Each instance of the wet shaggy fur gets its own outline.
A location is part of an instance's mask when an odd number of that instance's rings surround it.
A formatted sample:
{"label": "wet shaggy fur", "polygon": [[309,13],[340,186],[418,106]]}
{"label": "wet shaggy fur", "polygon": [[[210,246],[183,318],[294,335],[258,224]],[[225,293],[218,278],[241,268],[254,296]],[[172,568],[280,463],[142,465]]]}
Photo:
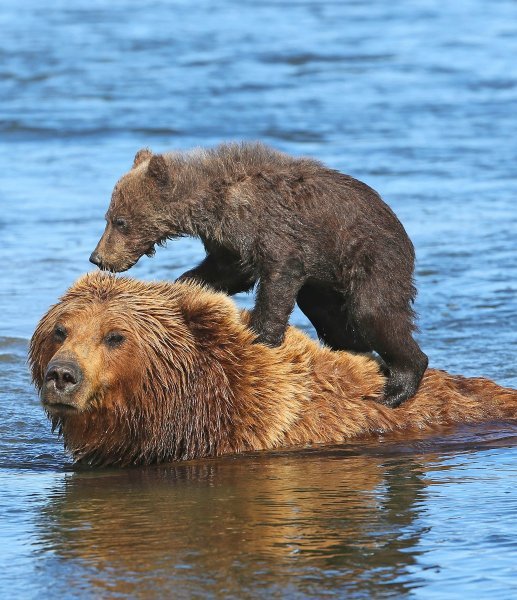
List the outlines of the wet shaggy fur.
{"label": "wet shaggy fur", "polygon": [[92,262],[104,269],[117,272],[127,270],[144,254],[152,255],[155,244],[182,235],[200,237],[208,254],[201,264],[184,274],[181,279],[192,279],[229,294],[248,291],[258,284],[251,324],[259,342],[272,346],[281,345],[290,315],[296,302],[314,326],[320,339],[332,349],[365,352],[374,350],[384,359],[390,373],[383,398],[387,405],[396,406],[415,393],[428,361],[412,337],[414,316],[411,306],[416,292],[413,283],[414,249],[401,223],[376,192],[365,184],[308,158],[292,158],[262,144],[225,144],[211,150],[155,155],[144,149],[136,155],[133,167],[116,185],[106,217],[106,229],[91,257]]}
{"label": "wet shaggy fur", "polygon": [[[82,277],[41,320],[30,342],[30,361],[33,379],[54,427],[58,429],[75,460],[98,465],[139,465],[309,444],[329,444],[383,433],[422,430],[455,423],[516,419],[517,415],[517,392],[482,378],[469,379],[429,369],[415,397],[394,410],[376,402],[385,382],[376,361],[363,355],[330,351],[295,328],[288,328],[283,346],[273,348],[254,343],[254,334],[247,326],[250,314],[238,309],[226,295],[213,292],[194,283],[149,283],[97,273]],[[49,366],[62,363],[79,368],[82,380],[71,393],[54,396],[53,380],[48,377]],[[114,345],[109,343],[115,332],[122,341]]]}

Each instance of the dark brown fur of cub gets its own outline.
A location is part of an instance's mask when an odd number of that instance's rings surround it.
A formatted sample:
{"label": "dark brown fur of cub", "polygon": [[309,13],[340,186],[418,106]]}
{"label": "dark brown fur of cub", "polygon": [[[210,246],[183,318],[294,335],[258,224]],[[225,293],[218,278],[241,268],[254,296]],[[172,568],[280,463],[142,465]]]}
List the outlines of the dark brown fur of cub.
{"label": "dark brown fur of cub", "polygon": [[375,351],[384,359],[390,372],[384,395],[384,403],[394,407],[415,394],[428,361],[413,338],[414,314],[411,307],[416,291],[413,283],[414,249],[401,223],[376,192],[365,184],[311,159],[290,157],[260,144],[227,144],[210,150],[154,155],[148,150],[138,151],[132,168],[116,185],[108,212],[106,229],[90,260],[102,268],[116,272],[128,269],[144,254],[152,255],[155,244],[183,235],[200,237],[208,254],[201,264],[184,274],[181,279],[191,278],[230,294],[249,290],[258,284],[251,325],[257,334],[257,341],[274,347],[282,343],[290,314],[296,302],[312,323],[322,341],[334,350]]}

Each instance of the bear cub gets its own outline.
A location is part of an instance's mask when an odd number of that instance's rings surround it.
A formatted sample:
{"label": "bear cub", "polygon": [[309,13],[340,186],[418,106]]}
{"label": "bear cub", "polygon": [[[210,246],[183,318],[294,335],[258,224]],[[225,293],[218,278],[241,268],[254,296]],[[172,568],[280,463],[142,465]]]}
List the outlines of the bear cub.
{"label": "bear cub", "polygon": [[222,144],[214,149],[157,154],[145,148],[136,154],[133,166],[116,184],[106,218],[107,226],[90,260],[102,269],[117,272],[128,270],[144,254],[153,255],[155,246],[175,237],[192,236],[200,238],[206,250],[206,258],[196,267],[183,274],[180,279],[192,279],[229,294],[248,291],[257,285],[255,306],[252,312],[251,325],[260,343],[275,346],[282,344],[289,317],[296,302],[314,326],[320,339],[332,349],[379,353],[386,364],[388,377],[382,400],[387,406],[396,407],[416,392],[428,362],[413,337],[415,315],[411,307],[416,294],[413,280],[414,248],[400,221],[375,191],[363,183],[309,158],[295,158],[258,143]]}

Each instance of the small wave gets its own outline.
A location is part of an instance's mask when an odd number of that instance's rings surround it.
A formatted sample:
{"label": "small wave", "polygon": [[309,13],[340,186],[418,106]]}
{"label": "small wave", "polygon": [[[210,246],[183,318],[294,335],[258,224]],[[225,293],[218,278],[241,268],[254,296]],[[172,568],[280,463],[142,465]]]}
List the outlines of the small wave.
{"label": "small wave", "polygon": [[77,129],[72,129],[53,127],[38,127],[21,123],[18,121],[4,121],[0,128],[0,132],[5,140],[12,140],[30,141],[35,140],[58,139],[99,138],[107,138],[118,135],[127,136],[133,134],[148,137],[180,136],[185,134],[181,130],[167,127],[132,127],[128,126],[120,127],[96,127]]}
{"label": "small wave", "polygon": [[375,62],[388,60],[394,58],[394,54],[350,54],[346,55],[342,54],[319,54],[313,53],[279,54],[267,53],[260,56],[261,62],[268,64],[287,64],[293,66],[301,66],[313,63],[339,63],[343,62],[354,63]]}
{"label": "small wave", "polygon": [[304,143],[322,142],[325,140],[325,136],[321,133],[315,131],[303,130],[293,130],[289,131],[273,127],[265,128],[261,133],[261,135],[267,138],[271,138],[284,141]]}
{"label": "small wave", "polygon": [[22,338],[8,337],[0,336],[0,363],[19,363],[21,357],[24,361],[25,359],[28,347],[28,339]]}

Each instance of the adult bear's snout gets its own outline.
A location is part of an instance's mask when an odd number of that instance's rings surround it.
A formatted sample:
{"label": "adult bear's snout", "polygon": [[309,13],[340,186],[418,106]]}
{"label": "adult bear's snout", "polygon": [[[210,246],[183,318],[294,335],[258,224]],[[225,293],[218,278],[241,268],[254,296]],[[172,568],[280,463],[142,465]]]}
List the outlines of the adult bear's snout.
{"label": "adult bear's snout", "polygon": [[72,401],[69,399],[74,391],[80,386],[83,378],[82,372],[78,364],[72,361],[56,360],[50,362],[47,368],[44,379],[44,402],[49,405],[56,404],[68,404],[72,405]]}

